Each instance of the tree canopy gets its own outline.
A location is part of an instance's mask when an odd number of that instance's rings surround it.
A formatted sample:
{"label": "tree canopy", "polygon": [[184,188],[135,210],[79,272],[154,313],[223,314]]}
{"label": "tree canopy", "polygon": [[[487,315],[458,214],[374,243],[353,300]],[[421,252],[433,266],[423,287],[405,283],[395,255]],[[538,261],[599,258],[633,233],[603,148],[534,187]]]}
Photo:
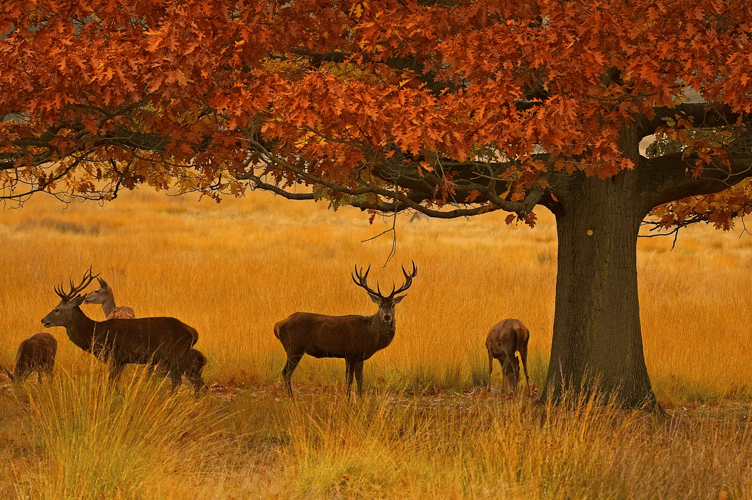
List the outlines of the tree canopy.
{"label": "tree canopy", "polygon": [[[596,245],[601,251],[577,262],[588,240],[576,241],[562,254],[563,239],[579,234],[577,226],[594,213],[602,213],[602,234],[629,232],[652,211],[652,222],[663,229],[706,220],[726,229],[750,210],[752,163],[749,117],[752,106],[752,8],[743,0],[463,1],[434,0],[260,1],[179,0],[170,1],[122,0],[103,2],[48,0],[6,0],[0,8],[0,199],[19,205],[36,192],[110,200],[122,189],[140,185],[200,192],[216,197],[262,188],[292,199],[323,199],[376,212],[419,211],[435,217],[461,217],[503,210],[533,226],[537,204],[557,214],[560,242],[556,319],[574,316],[579,305],[566,303],[564,268],[574,281],[613,246],[630,247],[613,238]],[[565,338],[572,349],[588,349],[572,339],[584,331],[598,332],[586,345],[627,329],[627,358],[642,362],[635,278],[609,274],[615,269],[632,268],[632,256],[623,261],[603,263],[606,282],[633,281],[635,308],[621,316],[637,317],[636,324],[601,323],[593,308],[590,324],[555,324],[552,366],[570,366],[556,341]],[[589,371],[605,377],[607,391],[624,384],[632,374],[603,375],[592,354],[563,381],[549,371],[549,383],[578,382]],[[649,381],[624,397],[627,405],[650,399]],[[628,211],[630,223],[618,230],[612,221]]]}

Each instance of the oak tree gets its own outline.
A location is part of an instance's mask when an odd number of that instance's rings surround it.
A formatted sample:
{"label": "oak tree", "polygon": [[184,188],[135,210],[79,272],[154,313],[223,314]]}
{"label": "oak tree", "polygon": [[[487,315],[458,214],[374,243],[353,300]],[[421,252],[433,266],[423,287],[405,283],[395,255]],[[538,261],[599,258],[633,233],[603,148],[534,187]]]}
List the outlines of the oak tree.
{"label": "oak tree", "polygon": [[256,189],[269,190],[291,199],[325,199],[334,206],[349,204],[375,214],[413,210],[437,218],[474,216],[498,210],[509,211],[509,219],[535,225],[535,207],[544,206],[556,216],[559,249],[553,343],[544,398],[558,398],[563,387],[613,393],[624,406],[655,405],[643,355],[637,287],[636,240],[644,220],[666,230],[705,220],[728,230],[735,218],[750,212],[752,74],[751,9],[744,0],[523,0],[518,2],[483,0],[267,0],[108,0],[5,0],[0,9],[0,198],[7,204],[20,204],[36,193],[110,200],[122,189],[140,185],[200,192],[217,198]]}

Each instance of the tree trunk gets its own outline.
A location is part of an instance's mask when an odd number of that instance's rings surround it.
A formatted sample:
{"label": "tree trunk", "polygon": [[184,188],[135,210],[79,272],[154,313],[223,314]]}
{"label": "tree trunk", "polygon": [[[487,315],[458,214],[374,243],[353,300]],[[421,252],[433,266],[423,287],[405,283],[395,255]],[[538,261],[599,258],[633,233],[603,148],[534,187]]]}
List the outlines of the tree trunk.
{"label": "tree trunk", "polygon": [[647,213],[636,186],[636,171],[630,170],[605,180],[576,174],[569,177],[566,187],[553,210],[556,217],[558,238],[558,266],[553,339],[548,376],[542,399],[560,400],[563,390],[570,388],[576,392],[598,392],[615,399],[622,406],[655,408],[656,404],[643,355],[638,296],[636,260],[636,245],[640,224]]}

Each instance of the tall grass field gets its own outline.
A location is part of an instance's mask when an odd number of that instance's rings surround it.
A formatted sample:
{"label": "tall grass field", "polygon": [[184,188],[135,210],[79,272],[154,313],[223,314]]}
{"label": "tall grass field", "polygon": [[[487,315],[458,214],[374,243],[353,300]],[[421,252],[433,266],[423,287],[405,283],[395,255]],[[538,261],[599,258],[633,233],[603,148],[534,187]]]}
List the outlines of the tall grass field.
{"label": "tall grass field", "polygon": [[[537,227],[504,224],[505,213],[446,221],[404,216],[374,219],[356,209],[329,210],[325,203],[285,201],[263,192],[221,202],[135,190],[107,204],[61,202],[38,196],[19,209],[0,210],[0,366],[12,369],[18,343],[35,332],[48,331],[59,340],[54,378],[38,383],[35,375],[21,386],[0,380],[0,497],[24,499],[469,498],[752,498],[752,307],[752,236],[740,228],[727,234],[702,226],[681,231],[674,249],[670,238],[640,239],[638,252],[641,316],[647,367],[665,416],[622,410],[589,398],[554,407],[536,404],[534,397],[505,393],[497,363],[489,392],[485,338],[492,325],[510,316],[522,320],[531,331],[528,364],[535,395],[545,380],[551,343],[556,272],[556,229],[552,216],[541,209]],[[129,367],[115,388],[107,383],[107,368],[70,342],[63,328],[44,329],[40,320],[60,302],[52,287],[80,281],[89,266],[113,287],[117,305],[131,306],[138,316],[173,316],[199,330],[198,348],[209,358],[203,374],[210,390],[196,400],[188,384],[172,395],[168,381],[148,377],[140,367]],[[369,284],[388,292],[414,260],[419,270],[406,297],[396,308],[397,332],[393,343],[364,364],[364,397],[348,401],[344,398],[345,361],[304,357],[292,379],[296,400],[289,401],[280,377],[286,354],[272,332],[274,324],[297,310],[335,315],[375,313],[376,307],[350,277],[355,267],[370,267]],[[91,319],[105,320],[100,305],[81,306]]]}

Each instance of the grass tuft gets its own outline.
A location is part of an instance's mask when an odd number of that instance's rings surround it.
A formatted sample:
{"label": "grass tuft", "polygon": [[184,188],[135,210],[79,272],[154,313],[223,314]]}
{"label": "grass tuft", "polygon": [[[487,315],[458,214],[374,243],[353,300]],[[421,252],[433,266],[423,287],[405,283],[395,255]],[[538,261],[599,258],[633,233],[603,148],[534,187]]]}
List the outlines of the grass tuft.
{"label": "grass tuft", "polygon": [[70,499],[99,498],[148,498],[149,485],[156,479],[169,476],[179,469],[187,450],[186,443],[192,443],[188,448],[195,446],[197,439],[205,438],[216,423],[207,402],[196,401],[185,393],[172,397],[164,380],[152,380],[142,371],[122,380],[117,388],[109,385],[106,370],[92,363],[88,369],[72,373],[59,372],[52,383],[29,386],[27,394],[29,410],[43,459],[32,497]]}

